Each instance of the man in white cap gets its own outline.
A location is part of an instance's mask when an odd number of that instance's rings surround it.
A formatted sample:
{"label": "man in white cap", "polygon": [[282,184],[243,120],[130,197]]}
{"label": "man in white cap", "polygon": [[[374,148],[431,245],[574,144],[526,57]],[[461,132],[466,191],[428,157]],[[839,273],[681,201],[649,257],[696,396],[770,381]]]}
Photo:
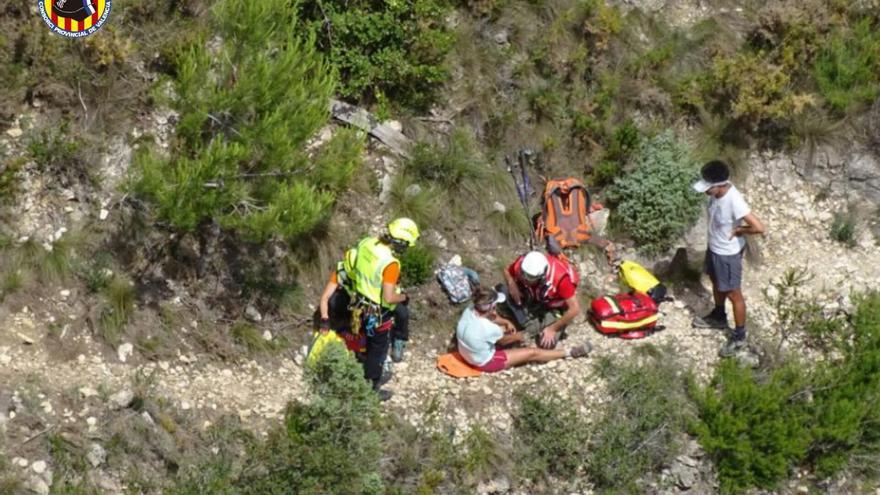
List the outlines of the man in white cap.
{"label": "man in white cap", "polygon": [[701,179],[692,186],[696,191],[708,195],[708,244],[703,271],[711,278],[713,290],[714,308],[706,317],[695,317],[692,323],[694,327],[728,329],[725,303],[729,298],[733,307],[735,327],[727,342],[718,353],[722,357],[731,357],[746,346],[746,304],[741,290],[742,278],[742,262],[745,245],[745,235],[763,234],[765,230],[763,224],[751,211],[743,196],[730,181],[729,167],[724,162],[716,160],[706,163],[701,170]]}
{"label": "man in white cap", "polygon": [[532,251],[518,257],[504,272],[506,285],[500,288],[510,296],[507,304],[501,307],[506,315],[511,316],[518,327],[530,334],[536,333],[538,346],[547,349],[554,349],[567,326],[581,311],[576,292],[579,276],[575,268],[568,262],[556,256],[536,251]]}

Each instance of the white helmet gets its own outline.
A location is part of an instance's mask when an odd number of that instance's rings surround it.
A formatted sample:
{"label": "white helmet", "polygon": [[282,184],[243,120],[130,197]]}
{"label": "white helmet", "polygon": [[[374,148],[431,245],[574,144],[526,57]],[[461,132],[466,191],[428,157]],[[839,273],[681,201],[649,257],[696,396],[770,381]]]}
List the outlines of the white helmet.
{"label": "white helmet", "polygon": [[536,280],[543,277],[548,268],[548,261],[543,253],[536,251],[531,251],[524,256],[521,266],[522,273],[526,279]]}

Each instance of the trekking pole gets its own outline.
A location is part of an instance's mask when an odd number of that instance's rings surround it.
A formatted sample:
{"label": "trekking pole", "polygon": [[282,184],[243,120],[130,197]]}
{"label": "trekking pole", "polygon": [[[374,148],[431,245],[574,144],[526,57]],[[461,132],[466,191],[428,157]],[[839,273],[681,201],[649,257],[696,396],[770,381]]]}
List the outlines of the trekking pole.
{"label": "trekking pole", "polygon": [[[512,164],[511,159],[509,155],[505,155],[504,160],[507,171],[511,175],[517,195],[524,210],[528,224],[530,224],[529,212],[525,198],[524,189],[525,191],[525,183],[521,186],[517,178],[517,175]],[[529,226],[530,234],[529,241],[530,251],[534,249],[534,230],[531,226]]]}
{"label": "trekking pole", "polygon": [[526,165],[534,156],[534,151],[527,148],[519,150],[518,155],[518,165],[519,163],[522,186],[517,192],[524,210],[529,227],[529,242],[530,250],[533,250],[536,243],[534,226],[532,221],[528,204],[528,198],[531,188],[530,181],[526,169]]}

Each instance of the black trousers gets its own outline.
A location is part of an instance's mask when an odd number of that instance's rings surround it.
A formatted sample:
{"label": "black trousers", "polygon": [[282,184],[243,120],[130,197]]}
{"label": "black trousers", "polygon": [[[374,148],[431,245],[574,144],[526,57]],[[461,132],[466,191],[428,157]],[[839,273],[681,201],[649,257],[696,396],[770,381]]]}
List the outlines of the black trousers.
{"label": "black trousers", "polygon": [[[371,337],[367,337],[366,353],[363,361],[365,378],[376,382],[381,376],[383,363],[386,360],[391,340],[408,341],[409,333],[409,311],[407,306],[398,304],[389,315],[394,317],[394,323],[392,329],[386,332],[376,333]],[[336,331],[351,331],[352,312],[349,308],[351,301],[349,294],[340,286],[333,294],[328,302],[328,314],[330,322],[330,328]],[[316,310],[314,319],[315,329],[320,325],[320,312]]]}

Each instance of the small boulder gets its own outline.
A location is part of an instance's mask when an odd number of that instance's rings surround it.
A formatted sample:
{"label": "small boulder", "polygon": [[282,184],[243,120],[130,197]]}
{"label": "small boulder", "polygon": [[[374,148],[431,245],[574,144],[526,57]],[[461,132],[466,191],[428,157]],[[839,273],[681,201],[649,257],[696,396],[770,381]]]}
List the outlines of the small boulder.
{"label": "small boulder", "polygon": [[112,395],[109,399],[111,406],[115,409],[124,409],[129,407],[132,403],[134,399],[134,395],[132,391],[128,389],[124,389]]}
{"label": "small boulder", "polygon": [[262,316],[260,312],[253,305],[249,304],[245,310],[245,316],[248,320],[253,322],[258,323],[262,321]]}
{"label": "small boulder", "polygon": [[42,474],[46,471],[47,467],[47,463],[45,461],[39,460],[40,461],[36,461],[31,465],[31,469],[37,474]]}
{"label": "small boulder", "polygon": [[86,456],[87,459],[93,468],[96,468],[103,464],[106,460],[107,455],[106,451],[100,444],[96,443],[92,443]]}
{"label": "small boulder", "polygon": [[128,358],[133,354],[133,345],[130,343],[123,343],[118,347],[117,352],[118,359],[122,362],[126,362]]}

